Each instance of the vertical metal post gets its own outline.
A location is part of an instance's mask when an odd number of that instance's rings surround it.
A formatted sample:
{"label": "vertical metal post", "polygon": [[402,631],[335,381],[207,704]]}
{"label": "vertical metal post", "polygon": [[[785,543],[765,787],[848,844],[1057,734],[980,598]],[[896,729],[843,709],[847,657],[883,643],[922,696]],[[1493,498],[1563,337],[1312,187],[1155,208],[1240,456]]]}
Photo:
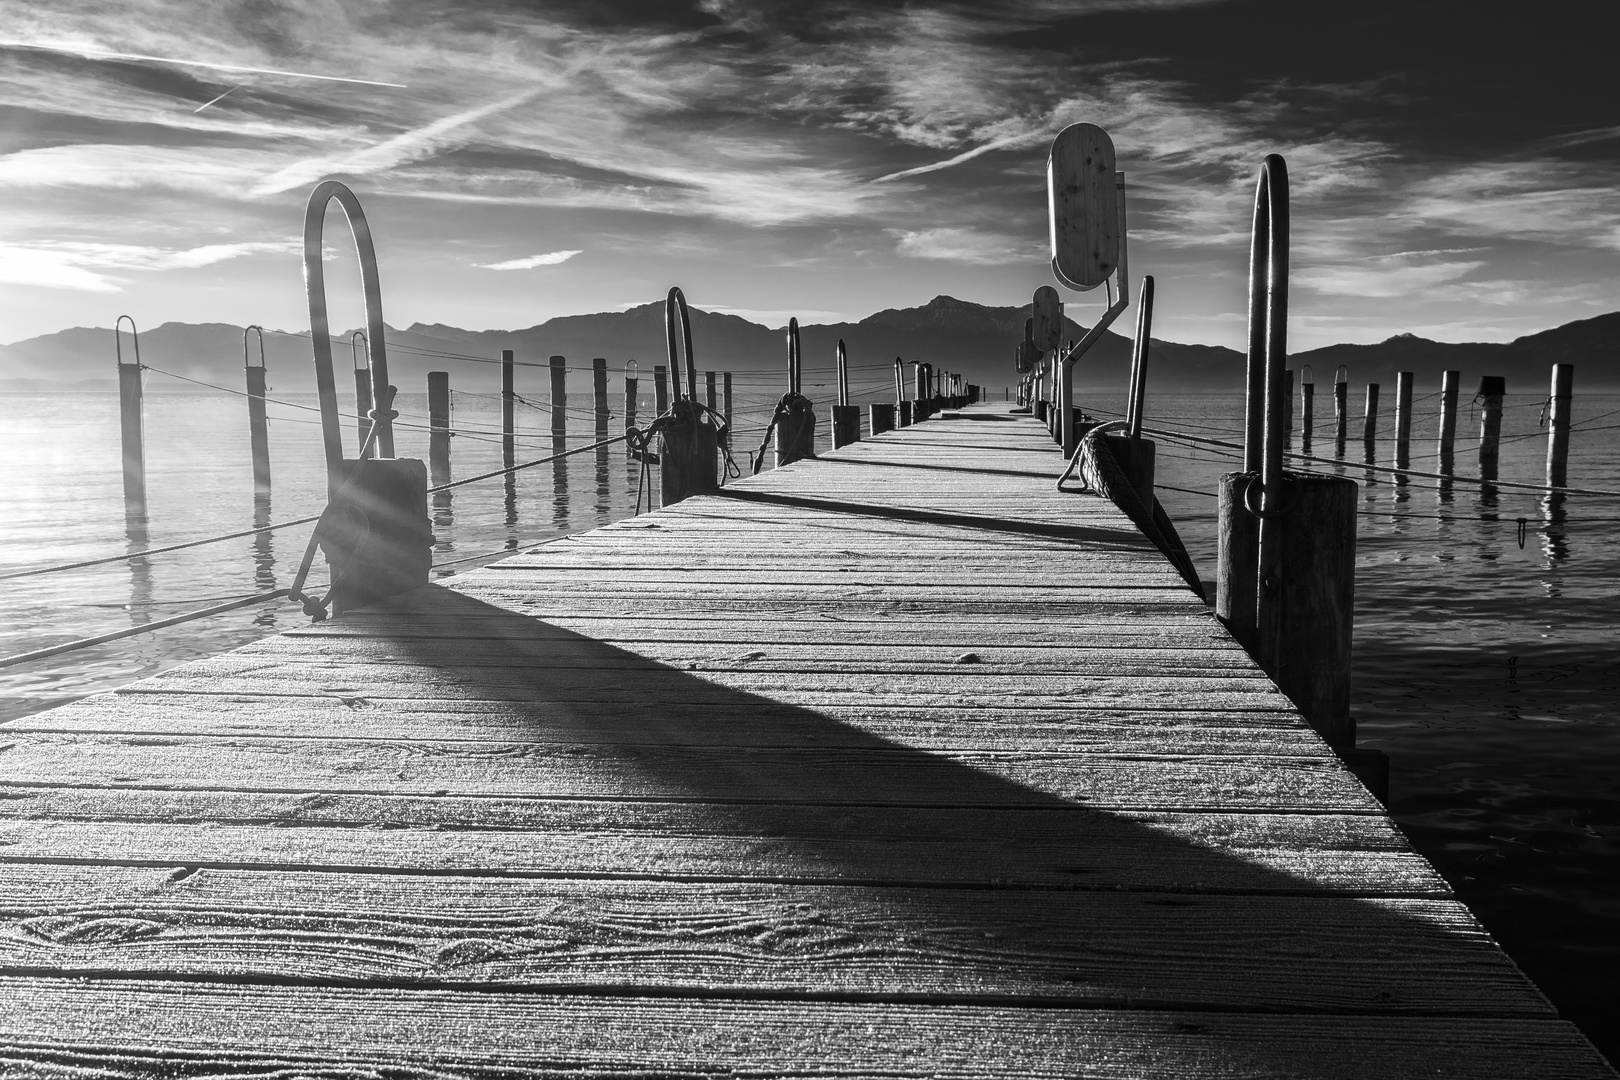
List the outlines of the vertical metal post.
{"label": "vertical metal post", "polygon": [[[115,323],[115,352],[120,390],[121,454],[126,515],[142,516],[145,512],[147,498],[144,463],[143,382],[136,323],[130,316],[120,315]],[[121,323],[130,321],[132,340],[134,344],[134,363],[126,363],[122,360],[121,343]]]}
{"label": "vertical metal post", "polygon": [[513,350],[502,350],[502,390],[501,394],[502,414],[502,439],[504,466],[509,467],[515,463],[515,407],[516,403],[515,380],[515,362]]}
{"label": "vertical metal post", "polygon": [[796,318],[790,318],[788,329],[788,393],[801,394],[801,351],[799,326]]}
{"label": "vertical metal post", "polygon": [[839,338],[836,348],[837,403],[842,406],[849,406],[848,393],[847,362],[847,354],[845,342]]}
{"label": "vertical metal post", "polygon": [[376,457],[376,447],[366,450],[366,439],[371,423],[370,414],[373,408],[372,377],[370,367],[368,342],[364,331],[356,330],[351,336],[351,354],[354,368],[357,438],[366,458]]}
{"label": "vertical metal post", "polygon": [[1573,364],[1559,363],[1552,367],[1549,415],[1549,436],[1547,462],[1547,486],[1562,487],[1567,484],[1567,466],[1572,408]]}
{"label": "vertical metal post", "polygon": [[1133,441],[1140,440],[1144,411],[1146,376],[1151,332],[1155,285],[1153,276],[1147,275],[1142,282],[1135,345],[1132,356],[1131,379],[1127,408],[1127,420],[1129,435]]}
{"label": "vertical metal post", "polygon": [[1256,602],[1256,626],[1261,666],[1275,672],[1278,653],[1278,595],[1281,584],[1278,563],[1282,523],[1276,519],[1283,502],[1281,495],[1283,460],[1283,372],[1286,366],[1290,228],[1288,179],[1285,162],[1278,154],[1265,157],[1258,186],[1254,221],[1256,234],[1265,239],[1264,418]]}
{"label": "vertical metal post", "polygon": [[[271,491],[271,484],[266,407],[267,377],[261,326],[249,325],[243,332],[244,367],[250,428],[250,444],[255,496],[268,496]],[[258,335],[258,365],[253,364],[248,344],[249,331]]]}

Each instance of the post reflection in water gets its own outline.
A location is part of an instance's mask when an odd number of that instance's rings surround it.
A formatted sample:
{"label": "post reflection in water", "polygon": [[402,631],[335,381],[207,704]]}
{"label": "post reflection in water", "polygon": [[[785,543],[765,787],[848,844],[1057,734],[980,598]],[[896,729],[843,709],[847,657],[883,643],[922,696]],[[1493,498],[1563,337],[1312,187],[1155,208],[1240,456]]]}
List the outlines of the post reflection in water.
{"label": "post reflection in water", "polygon": [[1571,552],[1564,526],[1567,520],[1565,505],[1568,496],[1558,491],[1547,494],[1541,501],[1543,519],[1545,527],[1542,531],[1541,543],[1543,554],[1550,567],[1570,559]]}
{"label": "post reflection in water", "polygon": [[[130,600],[128,609],[131,625],[140,625],[152,621],[151,610],[155,592],[151,566],[146,558],[128,560],[130,575]],[[126,519],[126,530],[127,552],[132,553],[150,548],[147,520],[143,514],[127,514]]]}
{"label": "post reflection in water", "polygon": [[[254,534],[251,544],[254,573],[255,591],[271,591],[276,588],[275,563],[273,548],[273,533],[267,531]],[[272,510],[270,498],[267,494],[254,496],[254,528],[263,528],[270,524]],[[276,624],[276,605],[268,605],[253,620],[255,625],[273,628]]]}
{"label": "post reflection in water", "polygon": [[553,462],[553,484],[554,488],[553,509],[554,524],[559,531],[567,531],[569,523],[569,499],[567,474],[569,459],[561,458]]}
{"label": "post reflection in water", "polygon": [[504,546],[507,550],[516,550],[520,542],[517,530],[519,524],[516,475],[508,471],[504,477],[504,523],[507,533]]}
{"label": "post reflection in water", "polygon": [[596,500],[595,505],[597,525],[607,524],[611,514],[610,446],[599,446],[595,452],[595,488]]}

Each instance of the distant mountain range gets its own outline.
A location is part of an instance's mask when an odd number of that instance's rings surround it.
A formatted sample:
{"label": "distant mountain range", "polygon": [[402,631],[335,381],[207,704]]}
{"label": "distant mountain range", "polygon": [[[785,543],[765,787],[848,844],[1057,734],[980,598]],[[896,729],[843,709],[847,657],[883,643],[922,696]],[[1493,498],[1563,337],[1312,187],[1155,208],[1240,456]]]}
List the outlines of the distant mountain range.
{"label": "distant mountain range", "polygon": [[[470,331],[434,323],[389,330],[387,345],[391,380],[405,392],[420,392],[428,370],[450,370],[453,387],[479,391],[498,390],[500,350],[512,349],[520,363],[544,365],[552,354],[567,356],[572,368],[605,356],[615,374],[633,357],[644,375],[665,357],[664,305],[656,302],[622,311],[556,318],[530,328],[511,331]],[[1444,369],[1461,369],[1467,388],[1482,374],[1506,376],[1511,393],[1544,388],[1552,362],[1576,362],[1578,387],[1620,385],[1620,311],[1568,324],[1506,343],[1442,343],[1403,334],[1373,345],[1336,345],[1294,354],[1290,366],[1310,366],[1316,383],[1331,383],[1337,365],[1346,364],[1352,383],[1380,382],[1393,386],[1396,371],[1414,370],[1419,386],[1437,385]],[[878,381],[896,356],[927,361],[992,388],[1016,384],[1012,353],[1022,335],[1027,308],[985,306],[940,295],[922,307],[883,310],[858,322],[801,327],[807,380],[818,383],[832,374],[836,340],[845,340],[856,378]],[[109,329],[80,327],[0,346],[0,390],[109,389],[115,385],[113,335]],[[141,334],[141,359],[147,365],[190,378],[231,387],[242,385],[243,329],[229,324],[166,323]],[[785,373],[785,330],[694,308],[690,313],[698,369]],[[1243,382],[1244,357],[1230,348],[1152,340],[1149,383],[1155,392],[1239,390]],[[263,342],[270,384],[282,393],[313,392],[313,368],[308,334],[265,332]],[[1131,350],[1130,339],[1110,331],[1080,364],[1077,381],[1082,390],[1123,388]],[[543,392],[547,376],[526,366],[517,372],[518,392]],[[346,332],[333,348],[341,387],[351,356]],[[152,390],[183,389],[187,384],[152,375],[147,382]],[[1085,328],[1069,320],[1068,337],[1078,340]]]}

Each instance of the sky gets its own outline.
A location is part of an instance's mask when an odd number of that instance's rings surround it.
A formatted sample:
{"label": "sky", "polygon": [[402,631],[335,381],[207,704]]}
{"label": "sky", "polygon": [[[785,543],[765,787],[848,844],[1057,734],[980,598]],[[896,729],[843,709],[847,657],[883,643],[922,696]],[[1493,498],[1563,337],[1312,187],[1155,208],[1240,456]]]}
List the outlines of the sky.
{"label": "sky", "polygon": [[[1052,137],[1069,123],[1092,122],[1111,133],[1126,178],[1131,272],[1156,276],[1155,336],[1239,347],[1243,341],[1249,222],[1256,171],[1267,152],[1285,156],[1292,181],[1291,345],[1297,349],[1410,332],[1447,341],[1501,340],[1620,308],[1620,98],[1597,3],[1233,0],[1058,0],[891,3],[371,0],[9,0],[0,7],[0,343],[129,314],[145,327],[171,320],[308,327],[300,254],[304,205],[316,182],[337,177],[356,191],[374,231],[387,321],[505,329],[652,301],[678,283],[694,306],[767,322],[851,320],[947,294],[991,305],[1022,304],[1049,283],[1044,165]],[[325,225],[333,325],[363,323],[352,243],[335,206]],[[1103,306],[1101,293],[1065,294],[1070,314],[1088,323]]]}

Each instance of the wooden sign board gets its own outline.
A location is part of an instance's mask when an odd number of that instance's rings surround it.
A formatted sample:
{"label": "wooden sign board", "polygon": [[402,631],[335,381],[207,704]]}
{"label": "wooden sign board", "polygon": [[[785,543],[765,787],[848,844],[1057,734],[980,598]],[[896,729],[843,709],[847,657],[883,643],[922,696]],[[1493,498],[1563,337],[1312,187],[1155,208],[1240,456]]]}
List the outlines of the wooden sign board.
{"label": "wooden sign board", "polygon": [[1081,292],[1101,285],[1118,266],[1120,244],[1114,144],[1106,132],[1094,125],[1082,123],[1066,127],[1053,141],[1048,163],[1049,217],[1053,272],[1060,282]]}
{"label": "wooden sign board", "polygon": [[1035,290],[1033,298],[1031,328],[1026,334],[1042,352],[1052,351],[1060,345],[1063,327],[1062,303],[1058,291],[1050,286],[1042,286]]}

